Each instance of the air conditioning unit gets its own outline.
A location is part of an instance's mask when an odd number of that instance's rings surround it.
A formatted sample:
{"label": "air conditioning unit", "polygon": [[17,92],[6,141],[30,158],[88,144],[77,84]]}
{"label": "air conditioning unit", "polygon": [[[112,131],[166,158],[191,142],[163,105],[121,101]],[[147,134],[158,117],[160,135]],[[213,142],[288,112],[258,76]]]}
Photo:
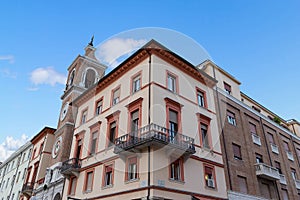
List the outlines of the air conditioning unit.
{"label": "air conditioning unit", "polygon": [[210,187],[214,188],[215,187],[214,180],[212,179],[208,179],[208,183],[207,181],[208,187]]}

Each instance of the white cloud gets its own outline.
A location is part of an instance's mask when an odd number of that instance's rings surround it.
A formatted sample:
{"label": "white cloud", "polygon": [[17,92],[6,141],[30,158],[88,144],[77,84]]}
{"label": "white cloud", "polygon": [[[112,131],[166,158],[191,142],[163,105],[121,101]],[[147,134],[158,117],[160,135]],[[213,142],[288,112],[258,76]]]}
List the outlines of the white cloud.
{"label": "white cloud", "polygon": [[100,61],[105,63],[106,64],[111,68],[115,67],[127,57],[137,49],[139,48],[147,42],[147,40],[143,39],[137,40],[130,38],[125,39],[123,38],[114,38],[107,41],[98,47],[98,49],[97,56]]}
{"label": "white cloud", "polygon": [[28,141],[29,137],[24,134],[22,134],[21,138],[17,139],[14,138],[10,136],[7,136],[5,140],[1,145],[0,143],[0,161],[4,161],[14,152],[24,144]]}
{"label": "white cloud", "polygon": [[11,71],[12,70],[6,69],[0,69],[0,74],[4,77],[6,77],[10,78],[15,79],[17,78],[17,74],[16,73]]}
{"label": "white cloud", "polygon": [[13,62],[14,64],[14,56],[12,55],[0,55],[0,60],[8,61],[8,62],[12,64]]}
{"label": "white cloud", "polygon": [[34,85],[47,84],[53,86],[54,86],[57,84],[65,84],[66,82],[67,77],[63,74],[57,72],[52,68],[54,67],[47,67],[45,68],[38,68],[32,71],[30,75],[30,80]]}

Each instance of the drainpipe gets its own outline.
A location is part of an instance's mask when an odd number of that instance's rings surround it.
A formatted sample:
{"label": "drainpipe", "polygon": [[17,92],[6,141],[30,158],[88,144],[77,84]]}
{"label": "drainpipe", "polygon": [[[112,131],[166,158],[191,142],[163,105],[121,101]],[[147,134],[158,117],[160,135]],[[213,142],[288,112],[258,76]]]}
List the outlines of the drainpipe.
{"label": "drainpipe", "polygon": [[[151,117],[151,86],[151,54],[149,50],[146,50],[149,56],[149,65],[148,70],[149,68],[148,75],[149,84],[148,93],[148,125],[150,129]],[[147,196],[147,200],[150,200],[150,180],[151,176],[150,171],[150,162],[151,158],[150,153],[150,146],[148,146],[148,185]]]}
{"label": "drainpipe", "polygon": [[[225,161],[227,166],[227,172],[229,180],[229,189],[232,190],[232,183],[231,174],[229,168],[229,163],[228,159],[227,150],[225,139],[225,136],[223,128],[222,129],[221,133],[222,137],[222,141],[224,148],[224,152],[221,153],[223,153],[225,157]],[[219,115],[220,125],[222,124],[222,120],[220,104],[219,94],[218,90],[218,86],[216,86],[216,91],[217,103]],[[213,74],[215,80],[216,78],[215,67],[213,65]]]}
{"label": "drainpipe", "polygon": [[[260,118],[260,125],[261,125],[264,138],[266,147],[267,147],[267,151],[270,162],[270,165],[273,167],[271,156],[268,143],[267,140],[264,128],[261,116]],[[279,200],[281,199],[278,187],[276,182],[275,180],[275,184],[274,184],[276,188],[277,196],[279,199]]]}

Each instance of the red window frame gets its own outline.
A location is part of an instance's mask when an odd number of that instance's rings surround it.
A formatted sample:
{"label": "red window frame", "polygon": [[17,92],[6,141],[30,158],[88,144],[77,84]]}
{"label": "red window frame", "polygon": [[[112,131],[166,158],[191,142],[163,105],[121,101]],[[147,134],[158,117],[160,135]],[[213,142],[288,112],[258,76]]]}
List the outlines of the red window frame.
{"label": "red window frame", "polygon": [[[210,188],[213,189],[217,189],[216,175],[215,170],[215,166],[213,166],[205,163],[203,164],[204,176],[204,180],[205,186]],[[208,177],[209,179],[208,174],[211,173],[213,177],[214,183],[214,187],[208,186]]]}
{"label": "red window frame", "polygon": [[[125,181],[131,181],[138,180],[139,178],[139,169],[138,171],[139,165],[139,160],[137,156],[132,156],[134,157],[128,157],[126,160],[125,178]],[[136,165],[136,178],[134,179],[129,179],[129,165],[132,164],[135,163]]]}
{"label": "red window frame", "polygon": [[[169,179],[171,180],[180,181],[184,182],[184,168],[183,159],[182,157],[178,158],[171,157],[169,163],[170,161],[169,168]],[[172,164],[176,164],[175,163],[179,166],[180,171],[179,174],[180,172],[179,176],[180,175],[179,179],[174,179],[174,176],[172,179]]]}

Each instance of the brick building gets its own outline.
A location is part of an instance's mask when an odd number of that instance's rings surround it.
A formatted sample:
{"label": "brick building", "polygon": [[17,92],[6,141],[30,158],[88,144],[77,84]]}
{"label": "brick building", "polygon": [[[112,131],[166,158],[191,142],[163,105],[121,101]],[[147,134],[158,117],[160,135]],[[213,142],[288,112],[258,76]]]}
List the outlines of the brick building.
{"label": "brick building", "polygon": [[219,81],[215,90],[215,96],[216,104],[218,108],[219,124],[221,135],[222,153],[223,151],[226,173],[226,181],[228,189],[228,199],[281,199],[283,200],[300,198],[299,164],[300,152],[299,123],[295,120],[290,120],[286,121],[240,91],[239,88],[240,82],[222,69],[210,61],[206,61],[198,66]]}

